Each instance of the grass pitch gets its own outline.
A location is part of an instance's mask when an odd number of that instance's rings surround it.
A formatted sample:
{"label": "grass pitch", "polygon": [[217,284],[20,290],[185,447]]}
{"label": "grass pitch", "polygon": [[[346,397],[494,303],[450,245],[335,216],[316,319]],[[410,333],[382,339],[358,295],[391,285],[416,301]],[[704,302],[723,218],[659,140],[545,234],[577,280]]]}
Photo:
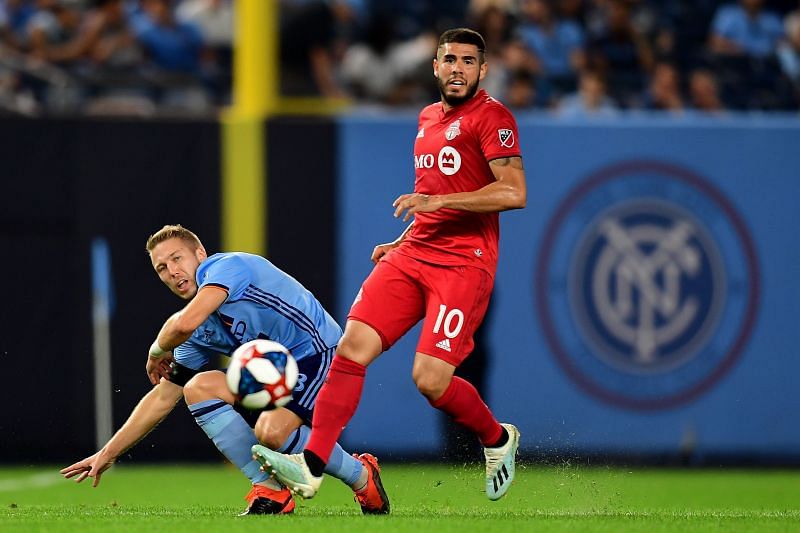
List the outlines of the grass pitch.
{"label": "grass pitch", "polygon": [[362,516],[348,489],[335,479],[327,478],[318,497],[300,502],[293,516],[235,517],[246,506],[243,497],[250,485],[237,470],[229,466],[116,466],[105,473],[101,485],[94,489],[86,482],[79,485],[59,477],[58,468],[26,467],[0,469],[0,531],[155,531],[227,532],[259,530],[276,532],[357,531],[439,532],[558,531],[800,531],[800,471],[711,469],[689,470],[518,465],[517,480],[504,500],[489,502],[482,491],[482,465],[450,466],[423,464],[385,464],[382,477],[393,507],[391,516]]}

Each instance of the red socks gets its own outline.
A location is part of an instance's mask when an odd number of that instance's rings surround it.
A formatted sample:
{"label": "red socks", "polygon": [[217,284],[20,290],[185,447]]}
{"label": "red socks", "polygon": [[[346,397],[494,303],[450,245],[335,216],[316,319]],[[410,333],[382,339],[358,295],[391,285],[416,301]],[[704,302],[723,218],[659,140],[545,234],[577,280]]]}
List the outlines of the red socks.
{"label": "red socks", "polygon": [[[432,406],[450,415],[456,422],[474,433],[479,439],[483,446],[487,446],[497,442],[503,434],[503,429],[488,408],[473,385],[461,378],[454,376],[446,391],[438,400],[430,402]],[[316,412],[313,418],[316,422]]]}
{"label": "red socks", "polygon": [[[337,355],[333,360],[328,376],[316,400],[312,424],[312,433],[305,449],[326,462],[329,458],[335,444],[344,428],[355,413],[360,400],[366,369],[363,365]],[[503,429],[497,421],[474,387],[468,382],[458,377],[454,377],[444,394],[438,400],[430,402],[432,406],[448,414],[458,423],[473,432],[485,447],[497,442],[503,434]]]}
{"label": "red socks", "polygon": [[333,360],[326,380],[317,397],[314,409],[311,435],[305,450],[311,452],[327,463],[334,446],[344,428],[354,414],[359,403],[366,371],[366,367],[349,359],[336,355]]}

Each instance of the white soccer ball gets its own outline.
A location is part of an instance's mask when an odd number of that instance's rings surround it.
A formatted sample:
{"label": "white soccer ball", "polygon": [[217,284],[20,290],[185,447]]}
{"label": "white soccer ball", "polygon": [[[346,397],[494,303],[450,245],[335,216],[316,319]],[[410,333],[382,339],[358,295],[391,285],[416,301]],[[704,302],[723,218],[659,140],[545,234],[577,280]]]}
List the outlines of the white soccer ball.
{"label": "white soccer ball", "polygon": [[287,348],[276,342],[268,340],[258,339],[245,343],[235,350],[226,373],[227,386],[242,406],[251,410],[273,409],[284,405],[292,399],[292,392],[298,381],[298,367],[296,361]]}

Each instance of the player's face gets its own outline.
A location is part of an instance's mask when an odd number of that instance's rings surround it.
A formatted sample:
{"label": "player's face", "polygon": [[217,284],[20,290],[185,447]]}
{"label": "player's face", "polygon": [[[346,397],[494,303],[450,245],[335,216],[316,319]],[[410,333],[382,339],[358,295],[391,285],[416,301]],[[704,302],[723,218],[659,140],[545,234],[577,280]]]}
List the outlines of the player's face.
{"label": "player's face", "polygon": [[488,68],[485,62],[479,63],[479,54],[477,46],[469,44],[457,43],[445,43],[439,49],[436,57],[433,62],[434,72],[441,95],[446,108],[454,107],[470,99],[477,92],[479,83],[485,76]]}
{"label": "player's face", "polygon": [[173,293],[183,299],[188,300],[197,294],[196,271],[199,265],[206,257],[206,251],[201,247],[193,250],[190,244],[179,238],[172,238],[157,244],[150,253],[151,261],[154,268],[159,277]]}

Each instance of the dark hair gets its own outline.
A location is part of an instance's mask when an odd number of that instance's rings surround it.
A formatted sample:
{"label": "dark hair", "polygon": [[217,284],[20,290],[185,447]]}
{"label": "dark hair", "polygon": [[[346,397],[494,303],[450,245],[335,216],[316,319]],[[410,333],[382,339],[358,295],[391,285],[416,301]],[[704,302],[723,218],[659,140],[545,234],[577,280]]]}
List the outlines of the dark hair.
{"label": "dark hair", "polygon": [[467,44],[476,46],[479,53],[479,62],[483,64],[486,47],[485,41],[481,34],[469,28],[453,28],[442,33],[439,39],[437,49],[441,48],[444,44],[451,43]]}

